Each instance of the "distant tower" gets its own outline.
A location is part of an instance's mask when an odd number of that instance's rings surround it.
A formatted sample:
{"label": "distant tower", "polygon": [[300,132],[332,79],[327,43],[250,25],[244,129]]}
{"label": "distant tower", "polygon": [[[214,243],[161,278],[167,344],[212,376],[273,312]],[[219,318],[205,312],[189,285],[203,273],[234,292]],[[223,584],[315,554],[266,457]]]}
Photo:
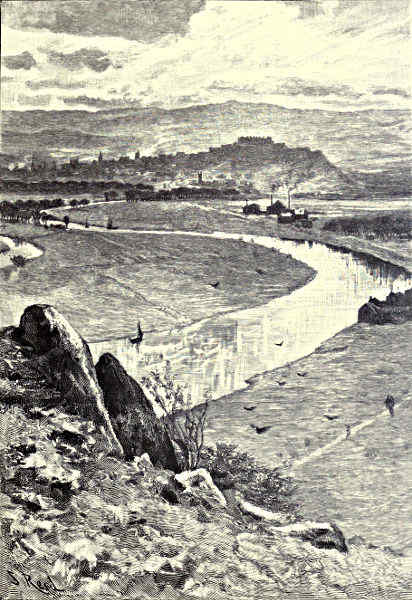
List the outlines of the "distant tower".
{"label": "distant tower", "polygon": [[198,184],[201,185],[202,185],[203,181],[203,179],[202,172],[198,172]]}
{"label": "distant tower", "polygon": [[140,159],[140,151],[136,151],[135,154],[134,160],[137,161]]}
{"label": "distant tower", "polygon": [[101,151],[99,154],[99,155],[98,159],[99,163],[103,162],[103,155]]}

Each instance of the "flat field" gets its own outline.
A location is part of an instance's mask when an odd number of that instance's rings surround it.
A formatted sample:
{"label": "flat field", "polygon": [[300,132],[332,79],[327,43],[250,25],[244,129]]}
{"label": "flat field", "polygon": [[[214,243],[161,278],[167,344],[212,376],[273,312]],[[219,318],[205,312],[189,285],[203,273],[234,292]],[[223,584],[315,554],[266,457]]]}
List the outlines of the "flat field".
{"label": "flat field", "polygon": [[71,230],[56,232],[30,226],[4,224],[0,234],[23,237],[45,250],[41,257],[28,262],[24,268],[7,267],[0,272],[3,282],[0,293],[2,308],[2,325],[14,323],[26,305],[33,303],[50,303],[67,316],[88,341],[133,334],[139,318],[144,330],[160,330],[174,326],[188,324],[204,317],[242,307],[261,304],[304,284],[314,275],[313,270],[288,256],[258,246],[236,241],[178,236],[142,235]]}

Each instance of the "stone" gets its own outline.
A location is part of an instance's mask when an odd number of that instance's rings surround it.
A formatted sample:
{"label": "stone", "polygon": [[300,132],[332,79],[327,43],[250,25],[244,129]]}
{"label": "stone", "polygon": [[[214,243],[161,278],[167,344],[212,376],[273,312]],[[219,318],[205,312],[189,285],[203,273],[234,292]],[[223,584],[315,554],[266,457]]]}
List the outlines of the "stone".
{"label": "stone", "polygon": [[202,497],[202,492],[206,492],[217,504],[223,507],[228,506],[224,496],[214,483],[210,474],[205,468],[200,468],[193,471],[185,471],[176,475],[175,478],[178,483],[185,489],[185,491],[194,496]]}
{"label": "stone", "polygon": [[343,532],[334,523],[300,522],[284,526],[276,527],[273,531],[284,535],[301,539],[302,541],[311,543],[316,548],[328,550],[334,549],[343,553],[347,553],[348,549]]}
{"label": "stone", "polygon": [[179,463],[169,434],[163,420],[158,418],[140,386],[125,370],[117,359],[109,353],[104,353],[96,365],[96,370],[98,382],[103,392],[105,406],[110,417],[115,432],[124,451],[126,459],[131,459],[146,452],[154,466],[169,469],[175,472],[179,472]]}
{"label": "stone", "polygon": [[238,505],[242,513],[250,515],[259,520],[269,521],[273,521],[282,524],[289,523],[293,519],[292,515],[286,513],[274,512],[269,511],[256,506],[242,499],[238,500]]}
{"label": "stone", "polygon": [[114,432],[109,415],[104,405],[102,392],[99,386],[90,350],[84,339],[56,309],[49,305],[36,304],[26,308],[20,320],[20,324],[15,333],[22,344],[33,348],[35,358],[33,362],[38,370],[60,393],[60,405],[65,411],[73,413],[94,421],[104,434],[107,439],[111,452],[119,456],[123,454],[122,448]]}

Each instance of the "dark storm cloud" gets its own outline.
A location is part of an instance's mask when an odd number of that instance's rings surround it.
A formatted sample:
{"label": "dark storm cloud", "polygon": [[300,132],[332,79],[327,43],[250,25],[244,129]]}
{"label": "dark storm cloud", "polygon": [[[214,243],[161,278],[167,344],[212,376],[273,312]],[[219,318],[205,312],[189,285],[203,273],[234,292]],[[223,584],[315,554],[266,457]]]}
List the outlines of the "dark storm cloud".
{"label": "dark storm cloud", "polygon": [[205,6],[205,0],[63,0],[50,0],[46,2],[39,0],[21,2],[11,1],[5,3],[3,16],[5,24],[18,29],[47,29],[56,33],[64,33],[91,36],[115,36],[143,42],[150,42],[170,33],[177,34],[184,34],[192,15],[200,11]]}
{"label": "dark storm cloud", "polygon": [[103,72],[109,68],[112,64],[112,63],[106,52],[98,49],[90,48],[83,48],[68,54],[46,49],[41,50],[48,55],[48,61],[54,65],[61,66],[69,70],[74,71],[86,67],[96,72]]}
{"label": "dark storm cloud", "polygon": [[31,89],[36,90],[47,88],[72,89],[79,89],[86,88],[91,83],[86,81],[68,81],[66,82],[55,79],[49,79],[45,80],[33,81],[26,81],[25,86]]}
{"label": "dark storm cloud", "polygon": [[27,51],[20,54],[12,56],[6,56],[2,57],[1,61],[7,68],[12,70],[16,70],[20,69],[29,70],[37,64],[31,53]]}
{"label": "dark storm cloud", "polygon": [[407,91],[400,88],[378,88],[373,91],[374,96],[375,95],[396,95],[405,98],[410,98],[410,94]]}

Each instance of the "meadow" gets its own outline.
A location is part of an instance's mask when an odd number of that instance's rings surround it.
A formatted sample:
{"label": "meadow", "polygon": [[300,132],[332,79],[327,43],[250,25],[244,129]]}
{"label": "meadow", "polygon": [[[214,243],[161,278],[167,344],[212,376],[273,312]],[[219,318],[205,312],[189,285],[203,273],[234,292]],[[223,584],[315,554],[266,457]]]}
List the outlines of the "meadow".
{"label": "meadow", "polygon": [[50,303],[66,315],[87,340],[92,340],[126,336],[134,333],[139,318],[145,331],[162,330],[178,325],[185,325],[208,316],[242,307],[260,304],[305,284],[314,274],[313,270],[288,256],[257,246],[238,241],[152,235],[78,231],[72,230],[56,232],[29,225],[3,224],[2,235],[21,236],[44,249],[43,255],[18,269],[12,266],[1,271],[4,284],[1,291],[3,325],[13,322],[24,307],[32,303]]}

